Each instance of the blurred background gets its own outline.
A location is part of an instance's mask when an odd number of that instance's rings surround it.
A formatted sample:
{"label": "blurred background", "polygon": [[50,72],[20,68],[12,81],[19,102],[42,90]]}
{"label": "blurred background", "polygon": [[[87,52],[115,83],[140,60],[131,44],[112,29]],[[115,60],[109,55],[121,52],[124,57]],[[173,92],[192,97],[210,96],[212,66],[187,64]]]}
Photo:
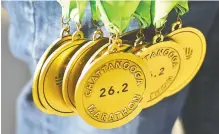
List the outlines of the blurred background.
{"label": "blurred background", "polygon": [[[10,52],[8,42],[8,34],[9,20],[6,12],[2,7],[1,9],[1,51],[2,57],[1,62],[2,68],[1,73],[2,83],[1,88],[2,96],[2,112],[1,110],[2,118],[2,134],[14,134],[15,132],[15,120],[16,100],[22,88],[30,78],[29,70],[28,69],[26,65],[21,61],[15,58]],[[13,84],[11,84],[11,81],[13,81]]]}

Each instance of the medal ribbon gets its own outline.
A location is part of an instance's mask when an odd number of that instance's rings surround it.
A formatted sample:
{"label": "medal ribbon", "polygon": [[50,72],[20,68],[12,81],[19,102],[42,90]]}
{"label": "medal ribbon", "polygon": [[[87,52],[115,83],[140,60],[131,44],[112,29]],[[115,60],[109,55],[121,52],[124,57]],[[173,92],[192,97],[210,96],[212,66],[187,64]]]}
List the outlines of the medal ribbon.
{"label": "medal ribbon", "polygon": [[60,4],[62,7],[62,16],[65,18],[71,18],[71,20],[75,22],[77,24],[81,24],[82,22],[83,17],[85,9],[89,1],[87,0],[82,1],[80,0],[57,0]]}
{"label": "medal ribbon", "polygon": [[165,23],[168,16],[168,15],[173,8],[175,8],[176,11],[178,15],[182,16],[183,15],[187,12],[189,11],[188,2],[188,0],[178,1],[180,0],[170,1],[160,0],[156,0],[151,2],[151,13],[153,24],[156,28],[158,28],[162,27]]}
{"label": "medal ribbon", "polygon": [[100,14],[99,10],[98,10],[96,5],[96,1],[92,0],[93,1],[90,1],[91,10],[92,16],[93,21],[97,21],[96,22],[100,21]]}
{"label": "medal ribbon", "polygon": [[131,1],[104,1],[96,0],[97,7],[100,13],[100,18],[103,22],[106,28],[109,32],[117,34],[118,33],[122,33],[127,27],[128,26],[133,14],[137,8],[140,2],[139,0]]}
{"label": "medal ribbon", "polygon": [[132,15],[137,19],[138,19],[141,24],[141,28],[146,28],[150,26],[151,24],[151,12],[150,14],[151,6],[151,1],[141,1],[138,6],[134,14]]}
{"label": "medal ribbon", "polygon": [[[165,23],[168,16],[168,15],[173,8],[175,8],[176,12],[181,16],[187,12],[189,11],[188,2],[188,0],[178,1],[180,0],[168,1],[164,0],[142,1],[138,0],[132,1],[111,1],[91,0],[90,3],[92,15],[92,17],[94,21],[98,21],[100,20],[104,23],[105,27],[109,32],[114,33],[121,33],[128,27],[129,23],[133,16],[138,19],[141,23],[141,28],[145,28],[149,27],[152,22],[155,27],[155,28],[159,28],[163,26]],[[74,22],[81,24],[85,9],[89,1],[87,0],[83,1],[79,0],[70,1],[72,0],[59,0],[57,1],[61,4],[62,8],[63,17],[68,18],[70,17]]]}

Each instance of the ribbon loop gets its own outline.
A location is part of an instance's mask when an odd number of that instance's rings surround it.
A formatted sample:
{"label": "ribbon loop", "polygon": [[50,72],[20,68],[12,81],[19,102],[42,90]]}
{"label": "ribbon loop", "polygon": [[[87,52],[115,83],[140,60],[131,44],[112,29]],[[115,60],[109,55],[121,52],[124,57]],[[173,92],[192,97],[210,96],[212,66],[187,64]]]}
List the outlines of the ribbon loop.
{"label": "ribbon loop", "polygon": [[141,28],[145,28],[144,29],[149,27],[151,24],[151,12],[150,14],[151,6],[151,1],[141,1],[138,6],[134,14],[133,15],[137,20],[138,18],[138,20],[141,24]]}
{"label": "ribbon loop", "polygon": [[188,4],[188,0],[179,1],[177,0],[173,1],[161,0],[154,0],[156,1],[152,1],[152,5],[151,9],[152,8],[151,12],[153,23],[153,24],[156,28],[160,28],[161,27],[166,23],[166,18],[167,20],[168,15],[173,8],[175,8],[176,12],[180,15],[182,15],[189,11]]}
{"label": "ribbon loop", "polygon": [[84,1],[78,0],[58,0],[58,1],[62,7],[62,16],[65,18],[71,18],[71,20],[75,22],[78,25],[82,23],[83,16],[85,11],[85,9],[89,1],[90,0],[82,0]]}
{"label": "ribbon loop", "polygon": [[116,34],[117,33],[121,33],[127,28],[132,17],[140,2],[139,0],[133,1],[104,1],[96,0],[97,7],[100,12],[100,18],[104,24],[107,30],[112,33]]}
{"label": "ribbon loop", "polygon": [[[176,0],[172,1],[164,0],[141,1],[140,0],[130,1],[107,1],[95,0],[91,0],[90,3],[92,15],[92,18],[94,22],[98,22],[101,20],[105,26],[106,30],[107,30],[111,33],[118,34],[122,33],[128,26],[132,17],[133,16],[138,19],[141,24],[141,28],[148,28],[151,24],[152,23],[155,27],[157,29],[163,26],[166,22],[168,15],[174,7],[179,16],[181,16],[186,13],[189,9],[188,4],[188,0],[182,0],[184,1]],[[68,18],[69,18],[77,24],[81,24],[85,10],[86,7],[89,1],[90,0],[58,0],[62,7],[63,17]]]}

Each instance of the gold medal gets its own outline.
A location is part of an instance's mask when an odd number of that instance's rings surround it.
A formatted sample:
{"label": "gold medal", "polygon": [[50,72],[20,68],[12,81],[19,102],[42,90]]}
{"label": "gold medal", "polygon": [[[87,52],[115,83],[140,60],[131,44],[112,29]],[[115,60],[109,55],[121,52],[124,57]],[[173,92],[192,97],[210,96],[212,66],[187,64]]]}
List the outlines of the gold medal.
{"label": "gold medal", "polygon": [[121,44],[117,47],[112,45],[106,45],[101,48],[103,52],[107,47],[107,52],[98,57],[97,52],[92,58],[92,62],[88,62],[80,77],[76,86],[75,102],[79,115],[84,119],[90,124],[96,127],[101,128],[109,128],[107,129],[118,127],[125,124],[131,120],[139,114],[142,109],[141,104],[147,84],[146,76],[147,70],[147,64],[140,58],[130,53],[122,52],[124,51],[118,52],[120,46],[130,46]]}
{"label": "gold medal", "polygon": [[150,75],[151,83],[152,87],[145,93],[149,94],[149,99],[144,101],[142,105],[145,108],[149,107],[157,103],[162,100],[165,96],[165,92],[168,92],[169,88],[169,87],[174,81],[178,75],[179,70],[181,66],[181,58],[180,60],[181,49],[180,44],[178,44],[172,41],[166,41],[151,45],[153,46],[143,48],[137,52],[135,53],[138,55],[142,58],[147,62]]}
{"label": "gold medal", "polygon": [[[108,48],[110,45],[110,43],[106,43],[108,44],[105,44],[98,49],[90,58],[85,65],[83,70],[82,73],[84,72],[84,73],[91,67],[89,67],[92,62],[97,59],[104,55],[107,55],[108,53]],[[117,51],[118,52],[125,52],[129,50],[129,49],[133,47],[130,45],[132,43],[126,40],[123,40],[123,43],[125,44],[121,44],[121,45]]]}
{"label": "gold medal", "polygon": [[194,28],[189,27],[185,28],[181,28],[172,32],[166,36],[171,39],[180,44],[180,46],[183,51],[182,56],[181,54],[181,59],[183,62],[178,75],[179,75],[169,89],[171,89],[167,92],[166,96],[170,96],[170,95],[174,94],[179,91],[189,83],[194,77],[196,75],[202,64],[206,53],[206,43],[204,35],[198,30]]}
{"label": "gold medal", "polygon": [[76,31],[72,36],[72,41],[61,46],[48,57],[42,68],[41,73],[39,79],[39,94],[43,104],[46,108],[52,111],[57,115],[64,116],[68,116],[76,114],[76,112],[69,108],[65,103],[63,99],[62,92],[62,81],[64,73],[66,66],[75,52],[85,43],[88,41],[83,38],[83,33],[79,31]]}
{"label": "gold medal", "polygon": [[[62,89],[63,97],[66,103],[69,107],[70,108],[74,110],[76,109],[75,106],[74,101],[75,89],[77,82],[78,79],[85,65],[91,56],[103,45],[107,43],[109,39],[105,38],[103,38],[103,34],[101,30],[99,30],[94,33],[93,40],[88,42],[79,49],[73,56],[68,64],[68,65],[66,68],[63,79],[63,84]],[[98,35],[98,39],[97,37]]]}
{"label": "gold medal", "polygon": [[43,65],[46,60],[49,56],[50,55],[58,48],[63,44],[67,42],[71,41],[71,35],[67,34],[68,35],[64,35],[64,31],[65,32],[69,30],[67,27],[65,28],[61,31],[61,38],[58,39],[51,44],[46,50],[40,59],[37,65],[34,75],[33,79],[32,92],[34,102],[39,109],[44,112],[48,114],[52,114],[53,113],[52,111],[45,108],[40,99],[39,94],[39,78],[41,71]]}

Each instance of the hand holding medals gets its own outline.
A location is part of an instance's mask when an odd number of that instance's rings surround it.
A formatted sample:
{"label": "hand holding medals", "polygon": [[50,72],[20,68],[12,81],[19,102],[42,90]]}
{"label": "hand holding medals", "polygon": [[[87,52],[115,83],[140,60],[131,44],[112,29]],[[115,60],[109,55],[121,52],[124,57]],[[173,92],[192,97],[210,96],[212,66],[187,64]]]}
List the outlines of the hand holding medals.
{"label": "hand holding medals", "polygon": [[[202,64],[205,55],[206,47],[205,39],[201,32],[193,28],[182,28],[182,22],[179,17],[172,27],[172,32],[163,37],[162,31],[169,13],[174,7],[179,15],[181,15],[188,11],[188,6],[186,1],[182,2],[136,1],[131,2],[119,1],[121,2],[105,1],[98,0],[90,2],[93,21],[99,28],[94,32],[92,41],[85,39],[81,30],[81,23],[83,19],[84,10],[89,1],[74,1],[60,1],[63,9],[63,18],[70,18],[76,24],[77,30],[70,36],[70,21],[64,22],[65,19],[62,20],[63,26],[61,33],[61,37],[51,44],[44,53],[39,62],[35,72],[33,84],[33,94],[34,102],[40,110],[48,114],[53,114],[61,116],[70,116],[78,114],[88,123],[96,127],[108,129],[118,127],[127,123],[136,117],[143,109],[154,105],[164,98],[176,93],[189,83],[198,71]],[[140,29],[122,34],[134,16],[139,21]],[[103,33],[98,25],[98,21],[102,21],[107,30],[111,33],[110,38],[103,37]],[[145,31],[151,24],[155,25],[153,38]]]}

